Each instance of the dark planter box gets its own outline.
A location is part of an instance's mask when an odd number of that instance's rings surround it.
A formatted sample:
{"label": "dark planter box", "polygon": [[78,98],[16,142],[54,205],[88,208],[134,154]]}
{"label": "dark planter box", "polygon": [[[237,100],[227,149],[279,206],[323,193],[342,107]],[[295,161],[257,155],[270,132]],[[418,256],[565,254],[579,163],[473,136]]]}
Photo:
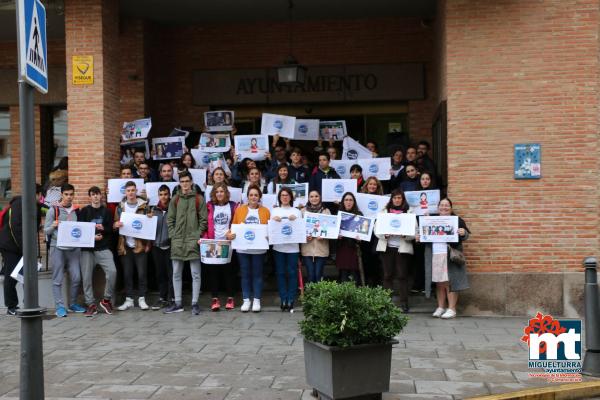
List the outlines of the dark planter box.
{"label": "dark planter box", "polygon": [[322,344],[304,340],[304,350],[305,366],[307,383],[318,391],[323,398],[338,399],[363,398],[380,398],[381,393],[389,391],[391,364],[392,345],[399,342],[394,340],[384,344],[371,344],[359,345],[346,348],[327,346]]}

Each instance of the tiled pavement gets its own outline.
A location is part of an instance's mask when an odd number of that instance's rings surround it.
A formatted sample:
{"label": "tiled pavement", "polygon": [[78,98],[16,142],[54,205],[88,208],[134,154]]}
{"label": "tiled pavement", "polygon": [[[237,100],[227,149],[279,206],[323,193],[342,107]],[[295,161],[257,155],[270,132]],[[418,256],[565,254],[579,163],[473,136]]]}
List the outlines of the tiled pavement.
{"label": "tiled pavement", "polygon": [[[101,314],[93,318],[70,314],[68,318],[44,321],[45,383],[46,398],[59,399],[221,399],[313,399],[305,382],[302,343],[297,324],[303,313],[288,314],[271,309],[258,314],[243,314],[237,311],[215,313],[205,312],[195,318],[189,312],[167,315],[154,311],[143,312],[137,309],[109,316]],[[391,386],[384,399],[452,399],[547,385],[544,381],[528,378],[526,346],[518,341],[526,318],[479,318],[467,317],[446,321],[432,318],[425,314],[410,314],[411,319],[393,351]],[[19,319],[2,315],[0,319],[0,399],[18,399],[18,349],[20,326]]]}

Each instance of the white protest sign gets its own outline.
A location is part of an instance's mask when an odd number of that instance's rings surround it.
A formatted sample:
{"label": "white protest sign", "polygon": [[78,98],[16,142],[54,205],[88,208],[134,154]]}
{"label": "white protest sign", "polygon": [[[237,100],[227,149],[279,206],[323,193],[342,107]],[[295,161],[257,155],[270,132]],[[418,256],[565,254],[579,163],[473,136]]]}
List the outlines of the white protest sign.
{"label": "white protest sign", "polygon": [[205,152],[199,149],[191,149],[190,151],[196,163],[195,168],[203,168],[208,167],[208,166],[210,162],[210,153]]}
{"label": "white protest sign", "polygon": [[[261,205],[271,211],[277,203],[277,195],[275,194],[263,194],[261,198]],[[247,197],[243,202],[247,203]]]}
{"label": "white protest sign", "polygon": [[123,141],[135,140],[140,139],[146,139],[152,126],[151,118],[144,118],[146,119],[141,119],[130,122],[124,122],[121,134]]}
{"label": "white protest sign", "polygon": [[270,220],[268,222],[268,230],[269,244],[273,245],[282,244],[306,243],[306,224],[304,219],[298,218],[293,221],[285,218],[280,221]]}
{"label": "white protest sign", "polygon": [[388,196],[373,195],[373,194],[358,193],[355,195],[357,203],[357,206],[362,213],[366,216],[375,217],[377,213],[384,209],[388,203],[390,199]]}
{"label": "white protest sign", "polygon": [[416,215],[404,213],[399,214],[391,213],[386,213],[384,214],[378,214],[375,226],[375,234],[380,235],[391,235],[414,236],[416,231]]}
{"label": "white protest sign", "polygon": [[188,171],[192,176],[193,183],[197,184],[202,190],[205,190],[206,186],[207,174],[207,170],[203,168],[194,169],[192,168],[193,169],[188,169]]}
{"label": "white protest sign", "polygon": [[93,248],[95,243],[95,228],[96,224],[93,222],[85,222],[61,221],[58,226],[57,239],[57,247]]}
{"label": "white protest sign", "polygon": [[269,150],[269,137],[264,135],[236,135],[234,138],[235,151],[239,160],[243,160],[245,158],[249,158],[256,161],[264,160]]}
{"label": "white protest sign", "polygon": [[421,216],[419,219],[419,226],[420,242],[426,242],[438,243],[445,242],[458,242],[458,216]]}
{"label": "white protest sign", "polygon": [[261,224],[231,224],[231,230],[236,236],[232,243],[232,248],[238,250],[269,250],[269,244],[267,238],[267,225]]}
{"label": "white protest sign", "polygon": [[343,139],[343,145],[342,160],[356,160],[363,159],[372,158],[372,152],[367,148],[360,144],[359,142],[348,136]]}
{"label": "white protest sign", "polygon": [[157,218],[156,216],[148,217],[148,216],[135,213],[122,212],[120,218],[120,222],[122,222],[123,226],[119,228],[119,234],[125,236],[148,240],[155,240],[156,236]]}
{"label": "white protest sign", "polygon": [[107,202],[112,203],[117,203],[123,200],[125,193],[125,186],[128,181],[132,181],[136,184],[137,194],[139,196],[145,188],[144,181],[143,179],[135,178],[130,179],[108,179],[108,185]]}
{"label": "white protest sign", "polygon": [[295,123],[294,138],[296,140],[319,140],[319,119],[296,119]]}
{"label": "white protest sign", "polygon": [[417,215],[432,214],[438,214],[438,206],[440,199],[440,190],[422,190],[420,191],[409,191],[405,192],[406,200],[410,207],[410,210]]}
{"label": "white protest sign", "polygon": [[387,180],[391,179],[390,171],[391,167],[391,158],[387,157],[382,158],[373,158],[361,159],[357,160],[362,169],[362,174],[365,179],[374,176],[380,180]]}
{"label": "white protest sign", "polygon": [[327,202],[340,201],[344,193],[349,192],[356,194],[357,190],[357,179],[322,179],[322,201]]}
{"label": "white protest sign", "polygon": [[345,137],[347,136],[346,122],[343,120],[336,121],[319,121],[319,138],[325,140],[341,141]]}
{"label": "white protest sign", "polygon": [[202,263],[209,264],[218,264],[216,265],[228,264],[231,260],[232,255],[231,242],[227,240],[201,239],[200,242],[200,254]]}
{"label": "white protest sign", "polygon": [[164,185],[169,186],[170,195],[173,196],[173,190],[180,184],[177,182],[149,182],[145,184],[148,201],[148,203],[151,207],[157,205],[159,201],[159,188]]}
{"label": "white protest sign", "polygon": [[357,164],[356,160],[330,160],[330,166],[335,169],[339,176],[343,179],[350,179],[351,175],[350,170],[353,165]]}
{"label": "white protest sign", "polygon": [[263,113],[261,123],[261,135],[265,135],[272,136],[278,135],[281,137],[292,139],[294,138],[295,126],[296,118],[289,116],[265,113]]}

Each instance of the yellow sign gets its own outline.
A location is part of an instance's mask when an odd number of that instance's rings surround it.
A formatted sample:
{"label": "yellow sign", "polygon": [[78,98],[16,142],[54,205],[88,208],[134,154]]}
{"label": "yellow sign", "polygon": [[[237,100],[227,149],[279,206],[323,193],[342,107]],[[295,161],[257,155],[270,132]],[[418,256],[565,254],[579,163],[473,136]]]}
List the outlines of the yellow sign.
{"label": "yellow sign", "polygon": [[72,83],[75,85],[93,85],[94,79],[93,56],[72,56],[72,68],[73,76]]}

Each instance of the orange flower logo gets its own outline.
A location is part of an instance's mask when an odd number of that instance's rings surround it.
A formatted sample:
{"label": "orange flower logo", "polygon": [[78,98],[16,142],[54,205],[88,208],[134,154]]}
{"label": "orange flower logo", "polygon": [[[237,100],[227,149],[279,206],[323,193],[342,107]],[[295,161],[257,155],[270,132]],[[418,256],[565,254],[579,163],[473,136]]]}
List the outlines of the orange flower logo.
{"label": "orange flower logo", "polygon": [[[529,319],[529,325],[524,328],[524,334],[521,338],[522,341],[530,345],[530,334],[536,334],[541,335],[545,333],[550,333],[557,336],[566,332],[566,328],[561,326],[559,320],[554,320],[551,315],[544,315],[538,311],[535,318]],[[540,345],[539,353],[542,354],[546,352],[547,348],[546,342],[542,342]],[[564,344],[559,342],[559,346]]]}

